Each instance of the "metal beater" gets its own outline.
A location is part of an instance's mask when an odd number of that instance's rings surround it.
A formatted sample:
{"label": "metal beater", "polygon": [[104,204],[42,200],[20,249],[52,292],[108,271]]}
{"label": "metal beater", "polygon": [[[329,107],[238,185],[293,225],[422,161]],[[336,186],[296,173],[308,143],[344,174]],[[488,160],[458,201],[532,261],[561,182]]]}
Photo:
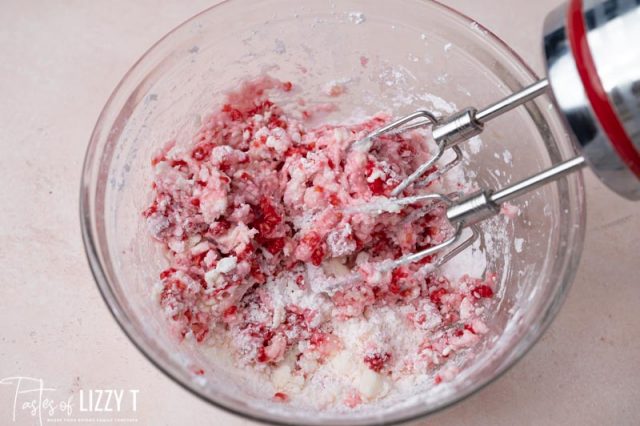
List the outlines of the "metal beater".
{"label": "metal beater", "polygon": [[[435,266],[442,264],[472,244],[479,236],[478,223],[495,215],[500,211],[500,205],[530,191],[589,165],[606,185],[626,198],[640,201],[640,49],[632,45],[640,39],[640,0],[584,0],[571,0],[568,4],[552,12],[545,21],[544,36],[547,77],[484,109],[467,108],[446,118],[438,119],[428,111],[419,111],[397,120],[370,134],[355,144],[367,147],[382,134],[403,132],[420,127],[431,126],[433,136],[438,148],[436,155],[397,186],[391,194],[395,203],[405,205],[421,202],[432,202],[446,207],[446,216],[454,229],[453,235],[443,243],[385,264],[382,269],[387,270],[416,261],[442,250],[450,249],[445,255],[439,258]],[[460,143],[481,133],[485,123],[547,92],[551,95],[582,154],[500,190],[485,189],[457,199],[441,194],[430,194],[412,197],[398,198],[409,185],[423,186],[445,173],[461,161]],[[443,156],[449,148],[454,152],[456,158],[425,179],[421,179]],[[467,226],[472,230],[471,236],[455,246]]]}

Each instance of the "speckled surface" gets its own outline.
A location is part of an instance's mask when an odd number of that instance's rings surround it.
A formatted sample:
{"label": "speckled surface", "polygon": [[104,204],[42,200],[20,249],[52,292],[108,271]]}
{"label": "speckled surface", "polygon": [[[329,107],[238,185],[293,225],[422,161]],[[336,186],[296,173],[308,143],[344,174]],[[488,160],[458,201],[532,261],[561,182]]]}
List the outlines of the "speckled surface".
{"label": "speckled surface", "polygon": [[[11,0],[0,2],[0,180],[0,242],[0,322],[0,377],[25,376],[43,379],[47,387],[56,388],[55,398],[64,399],[91,389],[139,389],[137,412],[123,411],[124,416],[136,418],[139,424],[241,425],[251,423],[206,405],[165,377],[138,352],[119,329],[101,299],[86,262],[80,234],[77,209],[80,172],[86,144],[101,107],[129,66],[155,41],[180,22],[209,5],[212,1],[142,0],[135,1]],[[640,205],[627,202],[608,191],[586,171],[588,207],[587,236],[580,268],[570,295],[557,319],[534,349],[506,375],[467,400],[419,423],[424,425],[637,424],[640,418],[640,285],[638,260],[640,251]],[[463,11],[499,34],[539,72],[539,34],[544,14],[560,1],[494,0],[450,0],[444,2]],[[0,386],[0,424],[11,424],[14,390],[12,386]],[[38,424],[37,418],[18,413],[15,424]]]}

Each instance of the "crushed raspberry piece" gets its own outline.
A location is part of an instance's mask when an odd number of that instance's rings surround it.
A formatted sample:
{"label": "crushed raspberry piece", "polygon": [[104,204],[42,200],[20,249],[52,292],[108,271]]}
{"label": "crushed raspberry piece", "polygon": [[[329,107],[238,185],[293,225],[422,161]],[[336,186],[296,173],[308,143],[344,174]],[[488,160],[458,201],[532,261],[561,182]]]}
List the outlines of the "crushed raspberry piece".
{"label": "crushed raspberry piece", "polygon": [[259,232],[260,236],[264,238],[268,237],[274,230],[277,225],[281,222],[282,218],[277,212],[272,203],[268,198],[264,197],[260,199],[259,210],[255,224],[256,228]]}
{"label": "crushed raspberry piece", "polygon": [[316,266],[320,266],[324,258],[325,253],[322,247],[317,247],[313,252],[311,258],[312,264]]}
{"label": "crushed raspberry piece", "polygon": [[260,268],[256,263],[253,263],[251,269],[250,274],[251,276],[257,283],[262,284],[266,282],[266,277],[265,275]]}
{"label": "crushed raspberry piece", "polygon": [[308,257],[313,265],[318,266],[323,262],[326,252],[324,245],[320,236],[317,232],[311,231],[302,237],[299,244],[305,248],[303,249],[311,254]]}
{"label": "crushed raspberry piece", "polygon": [[160,273],[160,279],[164,280],[173,274],[177,271],[175,268],[168,268]]}
{"label": "crushed raspberry piece", "polygon": [[212,147],[211,145],[202,145],[197,147],[192,151],[191,157],[195,160],[198,161],[203,161],[207,159],[210,155]]}
{"label": "crushed raspberry piece", "polygon": [[438,305],[442,304],[442,302],[441,298],[448,293],[446,289],[442,288],[440,288],[431,293],[429,297],[432,303]]}
{"label": "crushed raspberry piece", "polygon": [[285,238],[275,238],[277,239],[272,239],[268,240],[265,244],[267,248],[267,249],[271,254],[275,255],[281,252],[283,249],[285,245]]}
{"label": "crushed raspberry piece", "polygon": [[236,305],[232,305],[224,311],[223,316],[226,319],[230,319],[228,318],[234,317],[238,310],[238,308]]}
{"label": "crushed raspberry piece", "polygon": [[268,361],[268,357],[266,354],[265,348],[264,347],[260,347],[262,348],[259,348],[258,357],[257,355],[256,360],[260,363],[264,363]]}
{"label": "crushed raspberry piece", "polygon": [[371,176],[373,172],[375,167],[375,163],[372,161],[370,160],[366,162],[365,169],[365,176],[367,177]]}
{"label": "crushed raspberry piece", "polygon": [[288,395],[282,392],[276,392],[273,397],[274,399],[275,400],[279,402],[287,402],[289,399]]}
{"label": "crushed raspberry piece", "polygon": [[417,263],[421,265],[432,264],[435,258],[435,256],[433,255],[428,255],[430,256],[426,256],[419,261]]}
{"label": "crushed raspberry piece", "polygon": [[209,331],[209,327],[205,324],[201,323],[195,323],[191,324],[191,330],[193,333],[195,337],[197,342],[200,342],[205,341],[204,340],[207,335]]}
{"label": "crushed raspberry piece", "polygon": [[400,294],[402,291],[402,289],[398,281],[391,281],[391,283],[389,285],[389,291],[394,294]]}
{"label": "crushed raspberry piece", "polygon": [[311,345],[315,346],[319,346],[323,344],[327,339],[326,335],[322,333],[316,332],[317,333],[313,333],[309,341],[310,341]]}
{"label": "crushed raspberry piece", "polygon": [[475,287],[471,292],[475,297],[480,298],[490,298],[492,297],[494,293],[492,289],[487,285],[482,285]]}
{"label": "crushed raspberry piece", "polygon": [[312,248],[316,247],[319,243],[320,243],[321,239],[318,233],[312,231],[304,236],[301,241],[301,243],[305,244]]}
{"label": "crushed raspberry piece", "polygon": [[302,157],[306,157],[306,155],[309,151],[307,147],[299,145],[295,146],[293,146],[289,148],[288,149],[285,153],[285,157],[290,157],[295,155],[299,155]]}
{"label": "crushed raspberry piece", "polygon": [[237,253],[237,258],[239,261],[244,260],[249,258],[253,255],[255,250],[254,246],[250,243],[245,246],[243,250]]}
{"label": "crushed raspberry piece", "polygon": [[202,251],[202,252],[192,256],[191,259],[191,261],[194,265],[199,266],[200,266],[207,256],[208,251]]}
{"label": "crushed raspberry piece", "polygon": [[369,188],[374,195],[384,195],[385,193],[385,183],[379,178],[368,184]]}
{"label": "crushed raspberry piece", "polygon": [[182,160],[172,160],[170,164],[172,166],[170,167],[176,168],[187,167],[188,165],[188,163],[186,161]]}
{"label": "crushed raspberry piece", "polygon": [[408,276],[408,272],[402,268],[397,268],[392,271],[392,275],[391,282],[389,286],[389,292],[396,294],[400,294],[401,290],[401,286],[400,282]]}
{"label": "crushed raspberry piece", "polygon": [[221,111],[228,114],[228,115],[232,121],[240,121],[243,117],[243,115],[241,111],[235,108],[233,108],[230,104],[226,104],[222,107]]}
{"label": "crushed raspberry piece", "polygon": [[391,359],[391,354],[387,352],[379,353],[369,354],[364,357],[364,361],[372,371],[379,372],[384,368],[386,363]]}

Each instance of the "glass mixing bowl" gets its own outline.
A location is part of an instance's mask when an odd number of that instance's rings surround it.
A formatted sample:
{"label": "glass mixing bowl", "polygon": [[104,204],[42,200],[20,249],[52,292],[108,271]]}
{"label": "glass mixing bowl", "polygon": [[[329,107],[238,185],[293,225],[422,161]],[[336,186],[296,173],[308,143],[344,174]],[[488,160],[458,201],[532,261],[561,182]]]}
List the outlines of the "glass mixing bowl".
{"label": "glass mixing bowl", "polygon": [[[299,95],[314,102],[336,102],[339,108],[328,119],[336,121],[349,118],[355,112],[371,114],[384,109],[400,116],[422,107],[442,113],[451,112],[441,98],[459,106],[486,105],[537,80],[534,74],[511,49],[479,24],[436,2],[417,0],[365,1],[231,0],[209,9],[186,22],[155,44],[128,72],[107,103],[98,120],[89,145],[82,178],[81,207],[82,230],[88,258],[99,287],[113,315],[133,343],[162,371],[198,396],[219,407],[250,418],[284,424],[367,424],[390,423],[424,416],[464,398],[502,374],[533,345],[558,311],[576,271],[583,243],[585,213],[582,176],[578,173],[521,198],[516,204],[522,212],[510,222],[501,216],[483,225],[486,234],[482,244],[489,256],[489,269],[500,272],[499,289],[488,319],[490,334],[477,346],[457,377],[430,390],[417,389],[411,398],[396,399],[376,407],[343,412],[317,411],[270,402],[249,379],[209,360],[205,377],[194,374],[194,366],[207,362],[197,349],[173,340],[162,314],[150,296],[152,284],[166,263],[159,247],[149,238],[140,213],[150,202],[151,160],[153,153],[170,138],[186,144],[199,126],[202,115],[221,102],[224,92],[235,87],[241,80],[266,72],[283,80],[291,80],[301,91]],[[483,143],[465,143],[465,171],[482,186],[494,188],[529,175],[574,154],[573,147],[550,100],[543,97],[492,122],[482,136]],[[348,81],[348,94],[329,99],[323,89],[329,80]]]}

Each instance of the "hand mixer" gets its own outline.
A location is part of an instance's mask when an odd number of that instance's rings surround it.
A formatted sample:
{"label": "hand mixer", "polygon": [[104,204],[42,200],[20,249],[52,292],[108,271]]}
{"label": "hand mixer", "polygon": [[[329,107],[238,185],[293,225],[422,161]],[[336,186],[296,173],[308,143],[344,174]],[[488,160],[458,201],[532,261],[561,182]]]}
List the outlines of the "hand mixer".
{"label": "hand mixer", "polygon": [[[484,109],[466,108],[448,117],[438,119],[430,112],[421,110],[397,120],[375,131],[355,144],[366,147],[383,134],[402,132],[430,125],[438,149],[435,155],[396,187],[392,193],[393,201],[400,206],[428,202],[446,206],[446,216],[454,229],[452,236],[440,244],[385,264],[382,269],[387,270],[422,259],[427,256],[449,248],[448,252],[438,260],[435,266],[442,264],[472,244],[479,236],[478,223],[498,213],[502,204],[530,191],[589,165],[606,185],[626,198],[640,201],[640,47],[634,45],[640,41],[640,0],[571,0],[568,5],[562,6],[550,14],[545,22],[544,37],[547,77]],[[470,195],[455,199],[443,194],[430,194],[411,197],[399,197],[409,185],[423,186],[445,173],[461,161],[460,143],[481,133],[487,122],[549,91],[582,154],[500,190],[484,189]],[[455,153],[455,159],[422,179],[423,175],[434,166],[449,148]],[[466,227],[472,229],[472,235],[455,247]]]}

